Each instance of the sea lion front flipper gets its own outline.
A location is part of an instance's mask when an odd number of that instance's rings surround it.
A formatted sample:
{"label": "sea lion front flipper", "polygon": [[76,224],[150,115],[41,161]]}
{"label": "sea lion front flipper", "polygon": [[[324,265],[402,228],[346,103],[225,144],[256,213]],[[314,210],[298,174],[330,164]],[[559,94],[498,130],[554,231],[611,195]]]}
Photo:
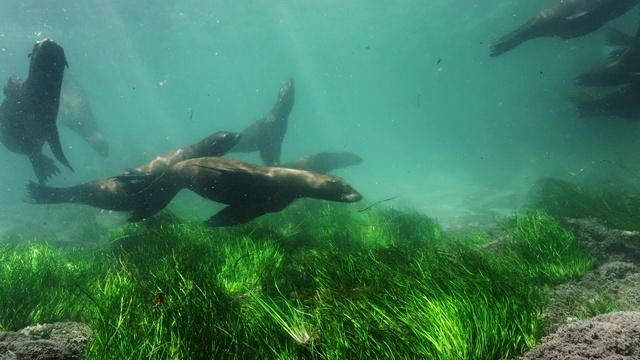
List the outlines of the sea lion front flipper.
{"label": "sea lion front flipper", "polygon": [[264,207],[254,206],[243,206],[233,205],[227,207],[210,217],[205,223],[210,226],[215,227],[220,227],[237,225],[245,223],[269,212]]}
{"label": "sea lion front flipper", "polygon": [[60,173],[60,171],[53,161],[53,160],[41,153],[36,154],[29,155],[29,160],[30,160],[35,173],[39,183],[44,185],[48,179],[56,174]]}
{"label": "sea lion front flipper", "polygon": [[51,130],[50,129],[51,133],[47,140],[47,141],[52,152],[58,161],[74,172],[73,168],[72,168],[63,152],[57,128],[56,129],[55,123]]}
{"label": "sea lion front flipper", "polygon": [[281,142],[277,142],[268,146],[266,146],[260,149],[260,156],[263,162],[267,166],[280,166],[281,146]]}

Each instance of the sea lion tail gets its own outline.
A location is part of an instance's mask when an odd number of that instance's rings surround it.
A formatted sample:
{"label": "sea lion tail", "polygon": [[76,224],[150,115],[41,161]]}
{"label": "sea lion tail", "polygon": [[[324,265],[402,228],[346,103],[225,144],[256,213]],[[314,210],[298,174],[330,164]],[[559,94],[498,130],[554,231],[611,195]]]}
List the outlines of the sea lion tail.
{"label": "sea lion tail", "polygon": [[64,188],[60,188],[52,187],[30,181],[27,187],[28,200],[25,200],[29,203],[38,204],[51,204],[71,202],[72,199]]}

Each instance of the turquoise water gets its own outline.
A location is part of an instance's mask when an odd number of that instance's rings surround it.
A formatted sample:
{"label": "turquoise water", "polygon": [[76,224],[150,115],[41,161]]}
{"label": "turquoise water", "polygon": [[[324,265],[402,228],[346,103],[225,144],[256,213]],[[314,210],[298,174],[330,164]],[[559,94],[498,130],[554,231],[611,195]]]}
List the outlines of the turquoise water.
{"label": "turquoise water", "polygon": [[[28,53],[36,40],[49,36],[65,48],[70,71],[87,92],[95,116],[110,145],[110,158],[102,159],[76,134],[60,125],[61,140],[75,173],[64,169],[49,185],[66,186],[121,173],[125,168],[138,166],[156,155],[197,141],[208,134],[220,130],[239,131],[271,110],[281,83],[290,75],[296,79],[296,100],[283,146],[283,162],[321,151],[353,151],[365,159],[362,165],[334,172],[351,182],[370,202],[397,196],[389,205],[415,208],[444,222],[484,211],[506,213],[521,206],[524,195],[537,178],[551,176],[578,181],[628,175],[604,160],[617,162],[632,170],[638,169],[638,123],[616,119],[579,119],[570,98],[582,90],[571,82],[581,71],[606,60],[605,28],[575,40],[534,39],[497,58],[489,58],[489,42],[515,28],[548,2],[458,0],[382,2],[363,1],[124,1],[7,1],[0,3],[0,79],[12,74],[27,77]],[[25,184],[34,177],[26,157],[0,149],[3,169],[0,173],[0,232],[19,220],[19,224],[70,222],[80,216],[101,216],[100,223],[109,224],[120,216],[74,205],[39,206],[23,204]],[[184,216],[192,206],[207,213],[212,204],[184,193],[173,204]],[[637,27],[638,10],[634,9],[611,24],[632,34]],[[257,154],[235,155],[238,159],[259,162]]]}

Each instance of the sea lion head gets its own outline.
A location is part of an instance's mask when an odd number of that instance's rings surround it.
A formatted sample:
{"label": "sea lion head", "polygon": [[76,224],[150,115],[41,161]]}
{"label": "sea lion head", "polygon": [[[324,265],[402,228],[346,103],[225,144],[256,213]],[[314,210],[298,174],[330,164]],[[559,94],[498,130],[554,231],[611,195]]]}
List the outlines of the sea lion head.
{"label": "sea lion head", "polygon": [[35,76],[34,77],[42,79],[47,79],[55,76],[59,76],[61,81],[64,68],[68,66],[63,48],[52,40],[46,38],[36,42],[29,56],[31,60],[30,65],[29,77]]}
{"label": "sea lion head", "polygon": [[290,77],[281,85],[277,101],[272,112],[273,113],[277,112],[278,113],[286,114],[285,119],[287,118],[291,110],[292,110],[295,99],[295,83],[293,77]]}
{"label": "sea lion head", "polygon": [[221,156],[228,152],[232,148],[240,141],[241,135],[240,133],[224,131],[220,131],[210,135],[201,141],[198,145],[201,146],[201,152],[198,153],[198,157]]}
{"label": "sea lion head", "polygon": [[316,188],[315,187],[317,197],[326,200],[350,203],[356,202],[362,199],[362,195],[356,190],[346,181],[339,177],[331,175],[318,175],[318,180]]}

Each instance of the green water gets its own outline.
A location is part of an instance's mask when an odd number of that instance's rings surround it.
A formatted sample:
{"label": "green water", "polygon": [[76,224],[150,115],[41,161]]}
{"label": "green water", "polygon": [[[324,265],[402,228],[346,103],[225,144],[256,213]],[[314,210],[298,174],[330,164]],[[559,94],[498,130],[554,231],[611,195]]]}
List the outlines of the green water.
{"label": "green water", "polygon": [[[489,42],[518,26],[542,6],[514,1],[403,1],[399,2],[343,1],[19,1],[7,0],[0,3],[0,77],[26,76],[28,61],[26,56],[35,40],[50,36],[64,47],[71,72],[86,89],[97,121],[112,147],[109,159],[102,159],[76,134],[63,127],[60,131],[65,151],[76,172],[65,170],[50,185],[66,186],[120,173],[124,168],[138,166],[158,154],[192,143],[217,130],[239,131],[269,111],[281,82],[291,75],[296,79],[296,100],[283,146],[283,162],[321,151],[353,151],[365,159],[361,166],[336,171],[371,201],[397,196],[391,206],[409,206],[444,221],[482,210],[486,199],[509,198],[495,206],[504,212],[519,208],[522,196],[538,178],[548,175],[570,180],[619,174],[621,169],[600,162],[609,159],[637,169],[638,124],[617,119],[579,119],[570,98],[580,91],[571,81],[580,71],[605,60],[604,29],[574,40],[534,39],[497,58],[489,58]],[[25,157],[1,149],[0,187],[3,228],[30,217],[40,224],[74,220],[81,211],[105,215],[92,209],[65,205],[42,207],[24,205],[24,184],[34,176]],[[181,194],[174,202],[180,209],[210,207],[211,203]],[[637,9],[611,23],[630,33],[637,27]],[[258,163],[257,154],[234,156]]]}

